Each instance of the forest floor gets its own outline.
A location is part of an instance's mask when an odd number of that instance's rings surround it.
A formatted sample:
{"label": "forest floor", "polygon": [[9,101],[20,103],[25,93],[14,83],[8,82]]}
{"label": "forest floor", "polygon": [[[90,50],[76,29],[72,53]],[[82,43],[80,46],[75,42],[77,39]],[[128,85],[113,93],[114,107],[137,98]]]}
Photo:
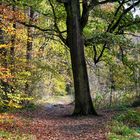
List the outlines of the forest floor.
{"label": "forest floor", "polygon": [[40,107],[34,110],[35,111],[27,110],[23,110],[19,112],[7,113],[1,113],[0,116],[0,140],[106,140],[106,136],[108,132],[109,131],[107,126],[112,119],[112,118],[115,114],[120,112],[105,110],[99,110],[98,112],[101,116],[97,117],[93,116],[75,117],[68,116],[72,113],[73,109],[73,105],[69,104],[71,105],[49,105],[45,107]]}

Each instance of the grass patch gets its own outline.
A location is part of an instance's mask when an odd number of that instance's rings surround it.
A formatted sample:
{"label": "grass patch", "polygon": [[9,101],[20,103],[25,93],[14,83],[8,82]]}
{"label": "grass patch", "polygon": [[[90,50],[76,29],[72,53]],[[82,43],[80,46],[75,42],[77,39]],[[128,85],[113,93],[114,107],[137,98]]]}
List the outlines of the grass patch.
{"label": "grass patch", "polygon": [[108,134],[107,139],[110,140],[140,140],[140,134],[138,130],[136,129],[131,128],[124,124],[120,122],[114,120],[109,126],[110,132]]}
{"label": "grass patch", "polygon": [[135,110],[134,110],[130,109],[132,110],[127,110],[127,111],[123,113],[118,116],[116,116],[113,120],[108,126],[108,127],[110,131],[107,136],[107,140],[140,140],[140,112]]}
{"label": "grass patch", "polygon": [[0,139],[9,140],[36,140],[36,136],[27,134],[15,134],[17,133],[14,134],[10,132],[4,131],[0,131]]}
{"label": "grass patch", "polygon": [[129,110],[128,110],[124,113],[123,113],[115,118],[115,120],[120,121],[118,122],[123,122],[125,124],[129,126],[135,127],[140,126],[140,112],[136,110],[131,109]]}

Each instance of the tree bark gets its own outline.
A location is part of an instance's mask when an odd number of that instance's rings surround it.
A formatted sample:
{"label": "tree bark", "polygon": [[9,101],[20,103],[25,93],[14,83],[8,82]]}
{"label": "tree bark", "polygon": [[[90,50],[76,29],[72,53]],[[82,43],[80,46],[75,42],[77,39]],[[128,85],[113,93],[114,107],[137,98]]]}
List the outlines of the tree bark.
{"label": "tree bark", "polygon": [[[0,49],[0,67],[7,68],[8,65],[7,60],[7,49],[3,47],[1,48]],[[4,94],[2,96],[3,101],[6,102],[4,101],[8,99],[7,93],[9,92],[9,86],[8,82],[3,80],[3,79],[0,78],[0,87],[4,92]],[[4,33],[4,29],[3,31],[2,27],[0,27],[0,45],[4,45],[5,44]],[[2,19],[0,19],[0,24],[2,21]],[[1,2],[0,4],[1,6]]]}
{"label": "tree bark", "polygon": [[[16,37],[16,33],[14,33],[11,38],[11,44],[12,44],[10,48],[10,59],[11,69],[11,73],[14,74],[15,72],[15,47]],[[12,8],[13,12],[17,11],[16,10],[16,8],[14,5]],[[16,32],[16,23],[13,23],[13,27]],[[13,14],[13,18],[16,18],[14,16]]]}
{"label": "tree bark", "polygon": [[[5,68],[7,68],[8,63],[7,62],[7,49],[3,47],[1,49],[0,47],[0,52],[1,62],[1,66]],[[4,32],[2,28],[0,28],[0,45],[4,45],[5,44],[4,37]],[[0,21],[1,23],[1,18]]]}
{"label": "tree bark", "polygon": [[[27,52],[26,53],[27,67],[30,68],[30,62],[32,58],[32,53],[33,39],[33,34],[32,36],[33,32],[33,28],[29,27],[27,29],[27,37],[28,35],[27,44],[27,51],[26,49]],[[28,13],[29,17],[29,24],[32,24],[34,16],[34,12],[30,6],[29,11],[29,15]]]}
{"label": "tree bark", "polygon": [[[28,35],[27,41],[26,56],[26,63],[27,61],[26,71],[30,71],[31,70],[31,66],[32,54],[33,40],[33,34],[32,36],[33,32],[33,28],[29,27],[27,29],[27,37]],[[28,14],[29,18],[29,24],[32,24],[34,16],[34,12],[30,6],[29,8]],[[29,89],[30,88],[29,81],[27,81],[25,85],[25,93],[29,96],[31,96],[31,93]]]}
{"label": "tree bark", "polygon": [[70,52],[72,65],[73,76],[74,80],[75,96],[75,108],[73,114],[74,115],[87,115],[91,114],[93,115],[97,115],[97,114],[93,106],[92,100],[90,95],[89,82],[88,77],[86,64],[84,52],[84,41],[82,33],[82,28],[80,22],[80,4],[79,0],[72,0],[68,3],[65,3],[65,6],[67,14],[67,39],[68,47],[70,48]]}

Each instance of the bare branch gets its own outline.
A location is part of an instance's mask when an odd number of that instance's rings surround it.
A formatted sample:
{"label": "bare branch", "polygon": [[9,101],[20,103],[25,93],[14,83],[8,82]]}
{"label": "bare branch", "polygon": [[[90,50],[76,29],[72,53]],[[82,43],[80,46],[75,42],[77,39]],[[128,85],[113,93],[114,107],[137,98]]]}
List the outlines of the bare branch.
{"label": "bare branch", "polygon": [[97,46],[93,45],[94,57],[93,59],[95,64],[96,64],[97,56],[97,52],[96,47]]}
{"label": "bare branch", "polygon": [[59,37],[64,44],[66,45],[66,43],[67,45],[66,40],[63,36],[57,24],[57,17],[55,11],[55,9],[51,1],[49,0],[50,6],[51,6],[54,18],[54,25],[59,36]]}
{"label": "bare branch", "polygon": [[109,31],[115,20],[121,8],[125,2],[125,0],[122,0],[122,1],[116,10],[113,18],[111,22],[108,27],[107,32]]}
{"label": "bare branch", "polygon": [[[52,32],[52,29],[50,29],[42,28],[34,24],[30,24],[25,22],[20,21],[16,21],[16,22],[28,27],[32,27],[37,29],[41,31],[49,33]],[[53,30],[53,31],[57,32],[54,30]]]}
{"label": "bare branch", "polygon": [[99,56],[96,58],[95,64],[97,64],[100,60],[103,55],[106,48],[106,43],[104,44]]}

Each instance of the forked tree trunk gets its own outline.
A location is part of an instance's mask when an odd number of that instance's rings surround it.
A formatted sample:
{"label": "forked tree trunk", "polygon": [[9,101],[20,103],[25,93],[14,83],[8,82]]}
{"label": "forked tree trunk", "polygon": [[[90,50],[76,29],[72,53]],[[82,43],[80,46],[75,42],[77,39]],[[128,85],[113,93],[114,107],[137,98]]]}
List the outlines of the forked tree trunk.
{"label": "forked tree trunk", "polygon": [[67,42],[70,49],[71,60],[72,64],[72,68],[74,81],[75,93],[75,108],[73,114],[74,115],[89,115],[87,114],[97,115],[97,114],[93,106],[92,100],[90,95],[89,82],[87,73],[87,69],[85,60],[84,51],[84,42],[82,34],[82,31],[80,23],[80,9],[79,0],[71,0],[71,2],[65,4],[65,6],[67,14],[67,41],[69,42]]}

